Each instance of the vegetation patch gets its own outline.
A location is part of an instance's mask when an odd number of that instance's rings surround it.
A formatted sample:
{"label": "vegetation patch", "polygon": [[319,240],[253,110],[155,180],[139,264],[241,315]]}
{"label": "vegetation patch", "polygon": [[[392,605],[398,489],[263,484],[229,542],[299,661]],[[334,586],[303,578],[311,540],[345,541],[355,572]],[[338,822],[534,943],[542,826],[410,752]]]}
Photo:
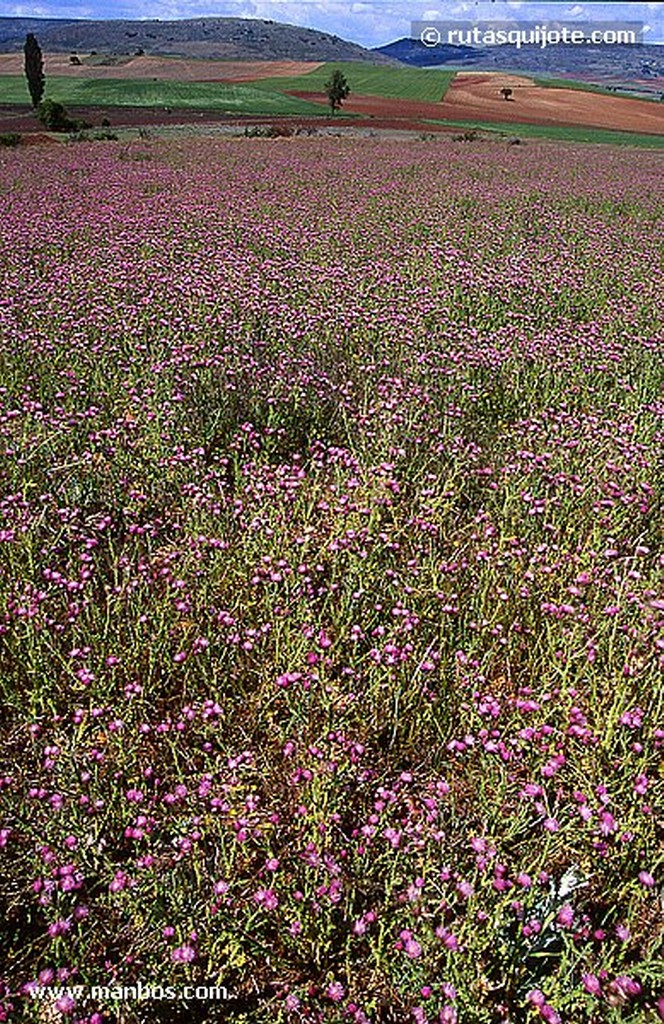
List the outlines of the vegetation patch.
{"label": "vegetation patch", "polygon": [[502,123],[493,122],[442,120],[426,119],[426,123],[437,124],[513,136],[516,130],[521,136],[533,138],[548,138],[554,140],[575,142],[600,143],[649,149],[664,149],[664,136],[650,135],[606,129],[597,129],[578,126],[549,125],[538,125],[518,122]]}
{"label": "vegetation patch", "polygon": [[[202,82],[189,82],[101,79],[81,79],[62,76],[48,76],[48,94],[54,100],[69,106],[124,106],[181,109],[203,109],[240,114],[320,114],[320,108],[315,104],[252,85]],[[25,103],[27,98],[25,79],[19,76],[2,76],[3,103]]]}
{"label": "vegetation patch", "polygon": [[662,399],[661,154],[610,147],[506,145],[501,138],[466,143],[367,139],[146,139],[114,145],[23,147],[1,161],[0,312],[0,1019],[38,1024],[62,1015],[73,1024],[221,1021],[239,1024],[649,1024],[661,1016],[661,670],[664,665]]}
{"label": "vegetation patch", "polygon": [[253,83],[256,87],[277,91],[318,91],[324,96],[326,83],[336,71],[345,76],[353,96],[370,95],[390,98],[437,102],[443,99],[446,91],[454,76],[454,72],[411,68],[407,67],[375,66],[360,63],[341,62],[325,64],[307,74],[286,78],[260,79]]}

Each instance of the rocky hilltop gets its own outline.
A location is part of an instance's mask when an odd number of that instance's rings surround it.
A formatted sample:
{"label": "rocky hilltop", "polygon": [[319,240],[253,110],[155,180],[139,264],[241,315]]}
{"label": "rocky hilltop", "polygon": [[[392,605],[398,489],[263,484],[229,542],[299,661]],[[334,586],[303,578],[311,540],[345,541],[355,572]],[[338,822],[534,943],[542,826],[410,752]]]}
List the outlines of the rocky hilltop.
{"label": "rocky hilltop", "polygon": [[249,60],[365,61],[373,63],[397,63],[389,57],[321,31],[264,20],[233,18],[202,18],[168,21],[158,20],[82,20],[27,18],[0,18],[0,52],[16,52],[22,48],[28,31],[36,34],[43,51],[50,52],[134,54],[140,53],[210,59]]}

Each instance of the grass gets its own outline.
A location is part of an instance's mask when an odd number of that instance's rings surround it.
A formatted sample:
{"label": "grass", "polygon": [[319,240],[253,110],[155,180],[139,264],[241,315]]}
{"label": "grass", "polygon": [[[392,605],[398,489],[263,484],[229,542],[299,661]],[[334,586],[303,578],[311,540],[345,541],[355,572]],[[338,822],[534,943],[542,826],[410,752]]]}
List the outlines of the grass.
{"label": "grass", "polygon": [[361,63],[341,62],[331,62],[303,75],[286,78],[268,78],[259,80],[255,83],[256,87],[277,91],[307,91],[324,93],[324,85],[335,70],[340,70],[346,77],[351,90],[351,96],[368,95],[389,98],[433,102],[442,100],[454,76],[453,72],[445,70],[423,70],[419,68],[374,66]]}
{"label": "grass", "polygon": [[[594,83],[590,83],[572,79],[539,77],[536,77],[532,80],[538,85],[547,88],[568,89],[588,92],[620,98],[638,98],[646,102],[659,102],[658,98],[654,96],[634,96],[626,95],[624,88],[618,89],[611,88]],[[638,85],[634,84],[635,90],[638,90]]]}
{"label": "grass", "polygon": [[427,119],[426,123],[439,124],[467,129],[473,129],[512,137],[535,138],[544,138],[568,142],[593,143],[600,143],[649,149],[664,149],[664,136],[652,135],[605,129],[586,128],[579,126],[555,126],[537,125],[524,123],[438,120]]}
{"label": "grass", "polygon": [[[62,76],[52,76],[47,79],[46,96],[69,106],[143,107],[211,110],[242,114],[321,114],[317,105],[275,91],[243,84],[208,83],[163,81],[78,79]],[[5,104],[25,104],[29,100],[24,76],[3,76],[0,80]]]}

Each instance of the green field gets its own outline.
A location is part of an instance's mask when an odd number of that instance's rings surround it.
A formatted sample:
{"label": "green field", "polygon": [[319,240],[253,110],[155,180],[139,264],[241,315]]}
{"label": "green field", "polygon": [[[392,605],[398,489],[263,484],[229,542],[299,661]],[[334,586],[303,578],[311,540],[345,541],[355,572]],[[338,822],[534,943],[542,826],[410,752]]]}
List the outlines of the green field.
{"label": "green field", "polygon": [[282,92],[298,90],[324,93],[324,85],[335,70],[341,70],[346,77],[352,95],[368,95],[426,102],[438,102],[442,100],[454,76],[454,72],[405,67],[377,66],[346,62],[332,62],[306,74],[287,78],[266,78],[253,83],[258,88]]}
{"label": "green field", "polygon": [[572,90],[596,93],[604,95],[616,95],[612,90],[604,86],[572,79],[560,78],[534,77],[533,81],[536,85],[547,88],[569,89]]}
{"label": "green field", "polygon": [[506,134],[512,137],[556,139],[560,141],[602,143],[633,146],[652,149],[664,149],[664,136],[633,133],[607,129],[597,129],[579,126],[552,126],[516,123],[499,123],[472,121],[428,120],[424,123],[445,125],[451,127]]}
{"label": "green field", "polygon": [[645,102],[659,102],[659,98],[654,95],[632,95],[623,91],[616,91],[615,89],[600,85],[576,80],[560,78],[544,78],[538,77],[533,79],[536,85],[548,88],[569,89],[596,93],[604,95],[617,96],[621,98],[637,98]]}
{"label": "green field", "polygon": [[[241,114],[321,114],[320,106],[270,90],[242,84],[130,80],[75,79],[63,76],[52,76],[46,80],[46,96],[68,106],[149,107],[170,107],[176,109],[205,109]],[[21,76],[3,76],[0,80],[0,102],[7,104],[24,104],[29,102],[25,78]]]}

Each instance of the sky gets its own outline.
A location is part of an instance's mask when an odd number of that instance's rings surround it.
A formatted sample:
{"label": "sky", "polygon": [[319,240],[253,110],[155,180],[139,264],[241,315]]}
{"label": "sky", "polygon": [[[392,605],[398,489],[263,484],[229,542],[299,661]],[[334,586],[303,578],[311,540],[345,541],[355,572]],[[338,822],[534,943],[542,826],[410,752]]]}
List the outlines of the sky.
{"label": "sky", "polygon": [[0,0],[0,17],[133,18],[158,18],[163,20],[210,16],[226,16],[269,19],[328,32],[367,47],[379,46],[409,35],[411,22],[422,20],[472,20],[485,18],[517,20],[540,23],[548,21],[635,21],[645,24],[644,42],[664,43],[664,2],[594,2],[590,0],[558,0],[544,4],[538,0],[427,0],[339,0],[132,0],[16,0]]}

